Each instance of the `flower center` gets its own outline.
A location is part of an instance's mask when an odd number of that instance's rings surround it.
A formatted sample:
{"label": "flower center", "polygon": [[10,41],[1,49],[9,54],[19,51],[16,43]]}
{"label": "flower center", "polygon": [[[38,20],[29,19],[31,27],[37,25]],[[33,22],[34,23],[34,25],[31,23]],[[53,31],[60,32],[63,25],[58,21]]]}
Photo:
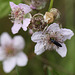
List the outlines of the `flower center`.
{"label": "flower center", "polygon": [[15,20],[19,20],[22,21],[24,17],[24,12],[21,8],[17,8],[15,9],[12,11],[11,12],[11,16],[10,14],[11,18],[10,18],[13,23]]}
{"label": "flower center", "polygon": [[13,47],[11,46],[6,46],[5,49],[6,50],[6,54],[7,56],[11,56],[15,55],[16,52],[15,51]]}

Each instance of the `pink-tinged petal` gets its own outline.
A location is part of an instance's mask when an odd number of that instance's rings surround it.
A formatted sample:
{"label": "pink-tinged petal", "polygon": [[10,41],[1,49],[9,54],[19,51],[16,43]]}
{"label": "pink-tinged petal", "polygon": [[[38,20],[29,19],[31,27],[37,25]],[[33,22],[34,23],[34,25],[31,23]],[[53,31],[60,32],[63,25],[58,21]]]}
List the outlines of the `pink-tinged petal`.
{"label": "pink-tinged petal", "polygon": [[11,72],[14,68],[16,65],[16,58],[14,57],[10,57],[12,58],[9,58],[3,61],[3,70],[7,73]]}
{"label": "pink-tinged petal", "polygon": [[23,19],[23,23],[22,27],[24,31],[26,31],[28,26],[30,23],[31,19],[27,18],[25,19]]}
{"label": "pink-tinged petal", "polygon": [[19,33],[18,32],[22,26],[22,23],[17,21],[15,21],[15,22],[11,29],[13,34]]}
{"label": "pink-tinged petal", "polygon": [[40,31],[38,32],[33,33],[32,37],[31,35],[31,40],[34,42],[38,42],[43,41],[44,38],[46,38],[46,35],[45,35]]}
{"label": "pink-tinged petal", "polygon": [[45,50],[45,46],[47,45],[42,43],[44,42],[40,43],[40,42],[35,45],[35,49],[34,54],[35,52],[37,56],[38,55],[42,54]]}
{"label": "pink-tinged petal", "polygon": [[12,39],[10,35],[6,32],[4,32],[1,36],[1,45],[3,46],[10,45],[12,43]]}
{"label": "pink-tinged petal", "polygon": [[6,57],[5,51],[1,46],[0,48],[0,61],[3,61]]}
{"label": "pink-tinged petal", "polygon": [[34,7],[31,3],[30,8],[35,9],[37,8],[35,7]]}
{"label": "pink-tinged petal", "polygon": [[12,12],[15,8],[19,8],[20,7],[12,2],[11,2],[9,3],[12,10]]}
{"label": "pink-tinged petal", "polygon": [[57,47],[56,51],[61,57],[65,57],[67,53],[67,49],[65,44],[64,43],[60,44],[63,46],[58,48]]}
{"label": "pink-tinged petal", "polygon": [[26,14],[30,12],[31,10],[30,6],[29,6],[25,4],[20,3],[19,6],[25,13]]}
{"label": "pink-tinged petal", "polygon": [[51,32],[55,32],[60,31],[59,24],[55,23],[51,24],[47,29],[48,32],[50,33]]}
{"label": "pink-tinged petal", "polygon": [[14,49],[18,50],[22,50],[24,48],[25,44],[24,40],[22,36],[15,36],[13,39],[13,45]]}
{"label": "pink-tinged petal", "polygon": [[28,57],[26,56],[27,55],[22,52],[20,52],[17,56],[17,65],[20,66],[26,66],[28,61]]}
{"label": "pink-tinged petal", "polygon": [[64,30],[62,27],[61,32],[61,33],[64,37],[64,39],[63,37],[64,41],[68,39],[72,39],[71,38],[74,34],[72,30],[64,28]]}
{"label": "pink-tinged petal", "polygon": [[33,35],[32,34],[34,33],[32,29],[29,29],[29,34]]}

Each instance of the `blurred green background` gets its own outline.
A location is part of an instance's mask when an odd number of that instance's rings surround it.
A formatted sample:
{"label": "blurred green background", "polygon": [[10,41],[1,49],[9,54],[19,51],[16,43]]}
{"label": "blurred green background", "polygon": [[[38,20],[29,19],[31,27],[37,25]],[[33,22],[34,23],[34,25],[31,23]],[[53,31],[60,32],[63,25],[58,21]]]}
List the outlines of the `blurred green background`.
{"label": "blurred green background", "polygon": [[[25,40],[26,44],[25,49],[24,47],[24,51],[28,56],[29,60],[28,64],[24,67],[18,67],[18,71],[19,75],[75,75],[75,36],[73,36],[71,40],[68,40],[65,42],[67,47],[68,53],[67,51],[67,56],[64,58],[60,57],[60,55],[54,51],[46,51],[42,54],[40,56],[36,56],[34,53],[34,49],[35,43],[34,44],[31,40],[31,35],[27,32],[29,31],[25,32],[21,29],[18,34],[15,35],[22,35]],[[60,23],[61,23],[63,27],[69,28],[75,32],[75,13],[74,15],[75,11],[75,0],[54,0],[54,2],[53,7],[58,8],[61,13]],[[8,13],[9,15],[10,11],[9,1],[13,1],[14,3],[19,4],[21,2],[26,2],[26,0],[25,1],[19,0],[0,0],[0,35],[4,32],[8,32],[12,37],[16,36],[12,34],[11,29],[12,25],[13,25],[9,19]],[[7,74],[3,71],[2,62],[0,62],[0,75],[17,75],[16,68],[11,72]],[[50,0],[47,0],[47,3],[45,8],[37,12],[40,12],[44,14],[48,9],[49,4]],[[36,13],[36,11],[33,12]]]}

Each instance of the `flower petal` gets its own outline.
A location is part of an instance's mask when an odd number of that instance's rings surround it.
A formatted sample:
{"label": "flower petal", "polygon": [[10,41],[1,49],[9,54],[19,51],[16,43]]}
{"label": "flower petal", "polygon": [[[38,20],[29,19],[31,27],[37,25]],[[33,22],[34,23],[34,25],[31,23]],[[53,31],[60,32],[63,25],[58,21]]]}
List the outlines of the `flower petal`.
{"label": "flower petal", "polygon": [[11,29],[13,34],[19,33],[18,32],[22,26],[22,23],[18,21],[15,21],[15,22]]}
{"label": "flower petal", "polygon": [[30,12],[31,10],[30,6],[29,6],[25,4],[20,3],[19,6],[25,13],[26,14]]}
{"label": "flower petal", "polygon": [[32,29],[29,29],[29,34],[33,35],[32,34],[34,33]]}
{"label": "flower petal", "polygon": [[28,59],[28,57],[26,56],[27,55],[22,52],[20,52],[17,56],[17,65],[19,66],[23,66],[27,65]]}
{"label": "flower petal", "polygon": [[3,46],[10,45],[12,43],[12,39],[8,33],[6,32],[4,32],[1,36],[1,45]]}
{"label": "flower petal", "polygon": [[10,57],[12,58],[9,58],[3,61],[3,70],[7,73],[8,73],[13,70],[16,65],[16,58],[14,57]]}
{"label": "flower petal", "polygon": [[5,56],[5,51],[1,46],[0,48],[0,61],[3,61],[5,59],[6,55]]}
{"label": "flower petal", "polygon": [[44,40],[41,40],[47,36],[45,35],[40,31],[38,32],[33,33],[32,37],[31,35],[31,40],[34,42],[39,42]]}
{"label": "flower petal", "polygon": [[64,28],[64,30],[62,27],[61,32],[61,34],[65,37],[63,38],[65,42],[66,39],[71,39],[71,38],[74,34],[72,30]]}
{"label": "flower petal", "polygon": [[57,47],[56,51],[61,57],[65,57],[67,53],[67,49],[65,44],[64,43],[60,44],[63,46],[58,48]]}
{"label": "flower petal", "polygon": [[60,24],[54,23],[50,25],[47,29],[47,30],[50,34],[51,30],[53,32],[59,31],[60,30],[59,25]]}
{"label": "flower petal", "polygon": [[26,31],[28,26],[30,23],[31,19],[27,18],[25,19],[23,19],[23,26],[22,27],[24,31]]}
{"label": "flower petal", "polygon": [[24,40],[22,36],[15,36],[13,39],[13,47],[17,50],[22,50],[24,48],[25,44]]}
{"label": "flower petal", "polygon": [[10,6],[13,12],[14,9],[20,7],[12,2],[9,2]]}
{"label": "flower petal", "polygon": [[45,50],[45,48],[46,44],[41,43],[37,43],[35,46],[35,50],[34,53],[36,53],[38,55],[42,54]]}

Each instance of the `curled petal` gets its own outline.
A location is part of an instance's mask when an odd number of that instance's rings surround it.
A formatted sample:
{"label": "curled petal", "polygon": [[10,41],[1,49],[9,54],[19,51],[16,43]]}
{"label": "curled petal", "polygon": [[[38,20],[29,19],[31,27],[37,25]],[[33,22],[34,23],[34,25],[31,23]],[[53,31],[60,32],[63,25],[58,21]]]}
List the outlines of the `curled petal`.
{"label": "curled petal", "polygon": [[14,49],[18,50],[22,50],[24,48],[25,44],[24,40],[22,36],[15,36],[13,39],[13,45]]}
{"label": "curled petal", "polygon": [[61,57],[65,57],[67,53],[67,49],[65,44],[64,43],[60,44],[63,46],[58,48],[57,47],[56,51]]}
{"label": "curled petal", "polygon": [[33,34],[31,38],[32,41],[35,42],[39,42],[44,40],[41,40],[47,36],[45,35],[40,31],[38,32],[33,33]]}
{"label": "curled petal", "polygon": [[31,19],[27,18],[25,19],[23,19],[23,26],[22,27],[24,31],[26,31],[28,26],[30,23]]}
{"label": "curled petal", "polygon": [[41,43],[37,43],[35,46],[35,50],[34,53],[36,53],[38,55],[42,54],[45,50],[45,48],[46,44]]}
{"label": "curled petal", "polygon": [[20,3],[19,6],[25,13],[26,14],[30,12],[31,10],[30,6],[29,6],[25,4]]}
{"label": "curled petal", "polygon": [[23,66],[27,65],[28,59],[28,57],[26,56],[27,55],[22,52],[20,52],[17,56],[17,65],[19,66]]}
{"label": "curled petal", "polygon": [[18,32],[22,26],[22,23],[18,21],[15,21],[15,22],[11,29],[13,34],[19,33]]}
{"label": "curled petal", "polygon": [[3,61],[3,70],[7,73],[11,72],[14,68],[16,65],[16,58],[14,57],[10,57],[12,58],[9,58]]}
{"label": "curled petal", "polygon": [[65,37],[63,38],[65,42],[66,39],[71,39],[71,38],[74,34],[72,30],[64,28],[64,30],[62,27],[61,32],[61,34]]}
{"label": "curled petal", "polygon": [[12,39],[8,33],[6,32],[4,32],[1,36],[1,45],[3,46],[10,45],[12,43]]}

